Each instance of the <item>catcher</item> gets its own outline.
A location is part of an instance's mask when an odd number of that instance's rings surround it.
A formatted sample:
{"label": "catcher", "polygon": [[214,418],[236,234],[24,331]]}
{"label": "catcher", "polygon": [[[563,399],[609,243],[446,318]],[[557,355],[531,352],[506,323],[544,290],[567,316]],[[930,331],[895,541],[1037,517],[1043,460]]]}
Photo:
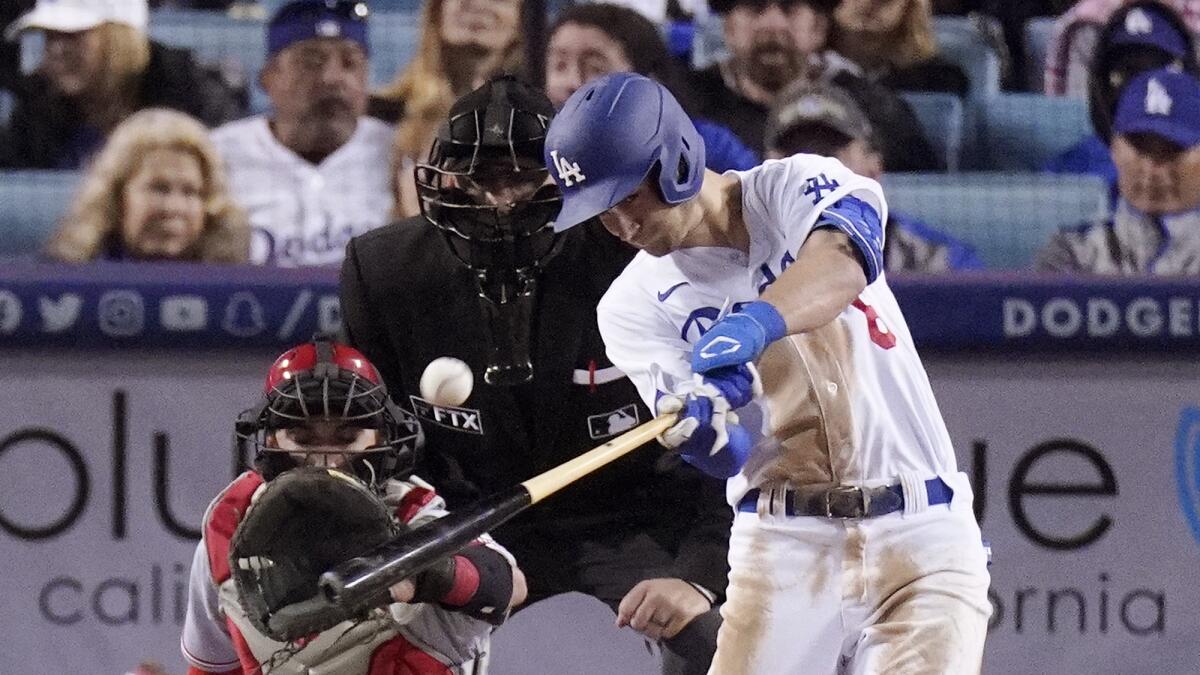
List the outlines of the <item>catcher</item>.
{"label": "catcher", "polygon": [[280,618],[317,600],[317,577],[331,566],[365,552],[409,527],[415,527],[446,514],[444,503],[431,486],[410,473],[423,439],[415,418],[392,403],[376,370],[358,350],[320,337],[282,353],[268,372],[263,401],[237,419],[237,438],[254,446],[254,468],[235,479],[209,506],[191,570],[187,615],[180,644],[190,673],[307,673],[389,673],[395,675],[483,673],[490,633],[526,595],[525,579],[509,553],[485,535],[455,556],[393,586],[378,607],[358,616],[319,615],[281,627]]}

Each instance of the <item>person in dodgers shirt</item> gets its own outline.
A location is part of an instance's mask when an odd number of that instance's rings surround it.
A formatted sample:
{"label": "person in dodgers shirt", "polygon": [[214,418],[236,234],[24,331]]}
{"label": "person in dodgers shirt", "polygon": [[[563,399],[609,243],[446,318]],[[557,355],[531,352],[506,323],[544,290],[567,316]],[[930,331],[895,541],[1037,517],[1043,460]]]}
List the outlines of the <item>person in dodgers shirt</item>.
{"label": "person in dodgers shirt", "polygon": [[670,93],[645,77],[619,72],[589,83],[570,98],[548,131],[545,160],[565,199],[555,226],[562,231],[598,214],[608,231],[641,250],[598,305],[599,327],[611,360],[635,382],[642,397],[661,414],[677,412],[680,420],[659,439],[704,471],[729,478],[726,495],[737,512],[731,535],[729,590],[711,673],[963,673],[979,671],[989,615],[987,557],[971,507],[972,493],[966,475],[957,470],[951,442],[919,357],[883,270],[883,229],[888,207],[878,183],[854,174],[835,159],[804,154],[721,175],[704,169],[704,145]]}

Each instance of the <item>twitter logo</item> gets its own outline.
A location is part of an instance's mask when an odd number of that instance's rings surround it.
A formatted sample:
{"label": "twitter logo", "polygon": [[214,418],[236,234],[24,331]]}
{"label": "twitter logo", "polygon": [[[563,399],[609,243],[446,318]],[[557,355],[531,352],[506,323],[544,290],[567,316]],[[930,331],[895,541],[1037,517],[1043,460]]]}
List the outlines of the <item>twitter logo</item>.
{"label": "twitter logo", "polygon": [[57,300],[44,296],[38,296],[38,308],[42,323],[42,331],[46,333],[59,333],[69,330],[77,323],[82,306],[82,299],[80,295],[73,293],[63,293]]}

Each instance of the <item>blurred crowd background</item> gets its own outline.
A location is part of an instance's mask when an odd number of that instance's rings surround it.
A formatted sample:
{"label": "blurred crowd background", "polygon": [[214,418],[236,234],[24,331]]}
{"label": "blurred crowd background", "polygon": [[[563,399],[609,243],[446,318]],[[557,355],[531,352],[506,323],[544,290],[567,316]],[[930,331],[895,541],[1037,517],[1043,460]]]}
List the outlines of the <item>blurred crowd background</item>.
{"label": "blurred crowd background", "polygon": [[584,4],[548,0],[7,0],[0,8],[5,40],[0,50],[0,256],[75,262],[175,258],[219,263],[294,266],[338,264],[349,237],[419,211],[413,177],[452,101],[493,75],[512,72],[542,85],[557,106],[587,80],[611,71],[636,70],[662,81],[682,101],[706,139],[709,168],[724,171],[803,151],[830,155],[885,184],[891,204],[886,265],[891,272],[963,273],[978,268],[1104,274],[1200,274],[1200,148],[1200,85],[1196,52],[1200,0],[637,0]]}

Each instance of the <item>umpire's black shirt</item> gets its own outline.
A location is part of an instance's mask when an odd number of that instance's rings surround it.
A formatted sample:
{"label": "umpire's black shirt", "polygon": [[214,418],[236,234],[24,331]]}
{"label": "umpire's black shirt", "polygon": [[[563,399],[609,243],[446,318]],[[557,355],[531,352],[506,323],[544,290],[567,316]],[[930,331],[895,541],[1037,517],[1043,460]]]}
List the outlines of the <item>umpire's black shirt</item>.
{"label": "umpire's black shirt", "polygon": [[[395,402],[416,412],[427,438],[417,474],[434,483],[453,509],[510,486],[573,458],[652,416],[627,377],[604,381],[613,374],[596,323],[595,305],[634,253],[593,222],[567,231],[562,248],[540,275],[531,348],[535,380],[519,387],[495,387],[483,382],[488,345],[472,273],[454,257],[436,229],[418,216],[355,237],[348,246],[341,274],[341,306],[348,339],[378,367]],[[504,545],[519,549],[520,532],[536,529],[542,539],[587,540],[590,533],[621,529],[654,533],[676,550],[674,575],[722,594],[726,585],[728,533],[732,514],[724,499],[723,483],[705,476],[655,445],[641,449],[554,495],[492,534]],[[465,360],[475,375],[474,391],[460,408],[440,408],[420,399],[419,379],[428,363],[443,355]]]}

